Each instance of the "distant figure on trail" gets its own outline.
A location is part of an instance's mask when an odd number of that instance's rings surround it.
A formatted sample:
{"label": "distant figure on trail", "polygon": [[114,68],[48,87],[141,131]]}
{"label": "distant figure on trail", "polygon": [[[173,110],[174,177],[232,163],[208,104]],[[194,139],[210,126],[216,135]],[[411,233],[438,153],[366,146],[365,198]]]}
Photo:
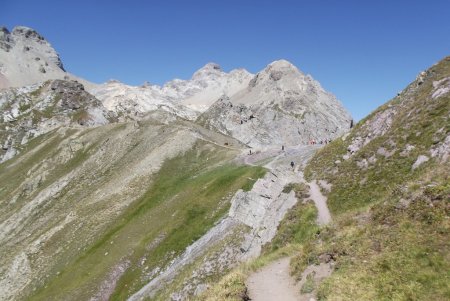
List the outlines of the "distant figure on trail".
{"label": "distant figure on trail", "polygon": [[253,154],[252,153],[251,148],[249,151],[249,155]]}
{"label": "distant figure on trail", "polygon": [[284,151],[284,145],[282,145],[282,151]]}
{"label": "distant figure on trail", "polygon": [[292,168],[293,170],[294,168],[294,162],[292,160],[290,164]]}

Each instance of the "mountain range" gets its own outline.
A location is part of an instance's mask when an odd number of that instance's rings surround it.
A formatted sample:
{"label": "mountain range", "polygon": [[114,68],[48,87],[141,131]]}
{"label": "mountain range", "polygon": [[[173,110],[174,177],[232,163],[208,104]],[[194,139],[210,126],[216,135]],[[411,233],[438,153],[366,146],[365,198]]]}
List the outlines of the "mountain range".
{"label": "mountain range", "polygon": [[450,247],[449,243],[450,58],[445,58],[420,75],[393,99],[356,124],[341,103],[315,80],[284,59],[275,61],[256,74],[240,69],[225,72],[217,63],[207,63],[187,80],[175,79],[162,85],[132,86],[113,80],[99,85],[66,72],[59,56],[46,39],[34,29],[18,25],[11,31],[0,28],[0,282],[0,300],[248,300],[254,296],[248,281],[253,272],[279,258],[288,258],[290,271],[299,287],[294,293],[301,300],[444,300],[450,296],[448,276]]}

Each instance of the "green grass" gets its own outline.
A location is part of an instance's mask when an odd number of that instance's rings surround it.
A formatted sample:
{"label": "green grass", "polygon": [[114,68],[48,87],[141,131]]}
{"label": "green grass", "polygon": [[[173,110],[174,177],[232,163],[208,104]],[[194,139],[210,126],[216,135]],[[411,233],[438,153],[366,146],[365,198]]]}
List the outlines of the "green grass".
{"label": "green grass", "polygon": [[[450,185],[450,163],[432,159],[415,170],[411,168],[419,155],[430,155],[430,149],[450,134],[449,116],[450,108],[450,98],[446,96],[431,100],[432,82],[450,76],[450,59],[447,58],[428,72],[430,77],[419,87],[414,83],[401,95],[378,109],[358,124],[345,141],[339,139],[319,151],[308,164],[305,175],[308,179],[325,179],[332,184],[332,190],[328,195],[328,204],[335,219],[333,228],[322,229],[318,235],[317,240],[305,245],[294,258],[292,265],[297,276],[309,264],[319,262],[320,254],[332,254],[336,261],[336,268],[332,275],[319,285],[317,292],[319,300],[450,300],[450,294]],[[390,130],[384,135],[374,139],[346,161],[341,158],[347,151],[348,146],[354,137],[365,137],[368,133],[365,125],[371,118],[393,106],[399,106],[397,114],[393,120]],[[357,162],[375,157],[377,161],[366,168],[358,167]],[[392,152],[391,157],[384,157],[376,152],[382,147]],[[406,156],[401,154],[407,144],[416,147]]]}
{"label": "green grass", "polygon": [[[443,97],[430,101],[431,83],[424,83],[411,100],[405,102],[399,110],[397,115],[393,121],[391,129],[384,135],[374,139],[360,150],[348,160],[343,160],[342,156],[347,153],[347,148],[354,137],[365,137],[367,134],[362,121],[358,124],[345,141],[337,139],[319,151],[313,158],[306,168],[305,175],[308,180],[313,178],[324,179],[333,184],[333,190],[328,196],[330,210],[335,214],[366,207],[384,198],[400,186],[405,181],[412,180],[419,177],[428,162],[413,172],[411,167],[419,155],[425,155],[430,156],[429,151],[435,144],[444,139],[450,132],[450,127],[448,117],[450,110],[450,97]],[[370,163],[367,169],[359,167],[357,163],[370,158],[376,158],[376,163]],[[393,152],[392,156],[386,158],[376,152],[382,147]],[[407,144],[415,146],[408,156],[401,155]],[[388,103],[375,112],[379,112],[389,107]],[[390,104],[399,102],[395,98]],[[336,160],[340,160],[341,164],[335,164]]]}
{"label": "green grass", "polygon": [[[338,223],[338,231],[334,237],[330,237],[325,240],[325,246],[321,251],[336,252],[338,269],[319,287],[319,295],[322,300],[448,300],[450,296],[450,243],[449,239],[450,233],[449,211],[448,206],[450,200],[449,191],[437,189],[442,192],[428,196],[427,188],[422,187],[420,192],[408,190],[394,193],[385,202],[374,205],[369,211],[371,218],[363,227],[354,221],[350,222],[343,217]],[[432,182],[444,184],[436,187],[447,187],[448,179],[448,168],[439,170]],[[412,202],[406,206],[400,203],[400,199],[408,199]]]}
{"label": "green grass", "polygon": [[226,275],[217,283],[209,289],[204,293],[199,296],[195,297],[195,300],[202,301],[242,301],[244,296],[246,295],[247,288],[246,287],[245,282],[249,274],[237,269],[236,269]]}
{"label": "green grass", "polygon": [[[265,174],[265,169],[258,167],[236,166],[228,164],[218,164],[224,159],[222,151],[214,151],[200,144],[184,155],[166,161],[145,194],[128,208],[92,246],[74,262],[63,270],[60,275],[52,279],[31,298],[37,300],[51,300],[66,299],[69,295],[73,299],[84,299],[91,295],[114,266],[125,261],[130,262],[130,268],[125,272],[117,283],[112,300],[122,300],[143,286],[147,281],[144,274],[157,267],[164,267],[175,257],[183,252],[186,247],[204,234],[219,219],[228,211],[230,198],[238,189],[251,187],[255,180]],[[155,244],[158,236],[161,241]]]}
{"label": "green grass", "polygon": [[302,183],[289,183],[283,188],[282,192],[284,193],[288,193],[293,190],[297,199],[301,200],[309,197],[308,190],[309,192],[309,189],[306,184]]}
{"label": "green grass", "polygon": [[276,235],[270,244],[265,247],[265,252],[274,251],[283,247],[289,244],[302,244],[313,239],[320,228],[316,225],[317,210],[313,204],[309,202],[305,204],[299,202],[288,212],[280,224]]}

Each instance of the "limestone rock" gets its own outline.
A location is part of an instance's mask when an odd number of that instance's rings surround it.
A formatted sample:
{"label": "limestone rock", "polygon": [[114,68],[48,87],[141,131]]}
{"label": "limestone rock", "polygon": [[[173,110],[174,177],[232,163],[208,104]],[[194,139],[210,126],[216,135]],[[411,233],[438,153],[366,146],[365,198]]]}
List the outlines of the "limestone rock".
{"label": "limestone rock", "polygon": [[47,40],[35,30],[31,28],[23,26],[17,26],[11,32],[5,27],[0,27],[0,88],[17,87],[40,83],[50,79],[63,79],[67,77],[71,79],[76,79],[91,88],[93,84],[67,73],[59,56],[59,55]]}
{"label": "limestone rock", "polygon": [[[103,125],[115,120],[115,115],[104,108],[101,102],[89,93],[85,91],[82,84],[74,81],[55,80],[41,84],[33,85],[20,88],[11,88],[0,91],[0,126],[2,126],[2,131],[0,131],[0,142],[3,150],[0,154],[0,161],[5,161],[10,159],[19,152],[22,147],[31,139],[55,129],[64,126],[94,126]],[[8,126],[4,126],[7,122]]]}
{"label": "limestone rock", "polygon": [[199,117],[198,122],[203,125],[229,135],[252,147],[277,144],[282,145],[291,145],[306,144],[312,141],[324,143],[341,135],[349,129],[351,121],[351,117],[334,96],[323,90],[319,83],[310,76],[305,75],[290,63],[281,59],[270,64],[262,71],[255,75],[246,88],[233,95],[228,95],[219,99],[205,112]]}
{"label": "limestone rock", "polygon": [[412,166],[412,170],[414,170],[424,163],[428,161],[429,159],[429,157],[424,155],[420,155]]}

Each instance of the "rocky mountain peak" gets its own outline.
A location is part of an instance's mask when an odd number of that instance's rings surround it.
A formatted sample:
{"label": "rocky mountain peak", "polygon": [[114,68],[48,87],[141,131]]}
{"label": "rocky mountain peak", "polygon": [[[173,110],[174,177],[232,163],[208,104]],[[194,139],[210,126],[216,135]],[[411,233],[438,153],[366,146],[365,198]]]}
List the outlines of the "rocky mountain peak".
{"label": "rocky mountain peak", "polygon": [[255,147],[263,145],[296,145],[300,143],[306,144],[311,141],[326,141],[333,139],[348,131],[351,121],[351,116],[334,96],[326,91],[310,76],[304,74],[288,61],[280,60],[270,64],[251,79],[246,88],[230,96],[229,105],[224,105],[225,101],[218,101],[212,105],[199,117],[198,121],[206,126],[232,136],[245,144]]}
{"label": "rocky mountain peak", "polygon": [[24,26],[17,26],[13,28],[12,35],[13,35],[17,37],[22,37],[26,39],[31,39],[39,41],[43,41],[46,39],[35,30],[31,28]]}
{"label": "rocky mountain peak", "polygon": [[305,75],[296,68],[293,64],[285,60],[278,60],[273,62],[266,67],[263,72],[264,72],[269,75],[270,80],[277,81],[284,77],[288,75],[299,76],[303,77]]}
{"label": "rocky mountain peak", "polygon": [[12,40],[11,35],[9,31],[6,27],[0,27],[0,49],[2,49],[6,51],[7,52],[11,49],[12,45]]}
{"label": "rocky mountain peak", "polygon": [[293,64],[286,60],[282,59],[274,61],[268,65],[265,69],[265,70],[278,71],[299,71]]}
{"label": "rocky mountain peak", "polygon": [[291,63],[286,60],[281,59],[273,62],[268,65],[260,72],[256,74],[254,78],[250,81],[249,86],[250,88],[254,87],[258,85],[272,85],[277,82],[283,79],[286,81],[298,81],[305,82],[306,77],[300,70]]}
{"label": "rocky mountain peak", "polygon": [[208,63],[193,74],[192,79],[193,80],[199,80],[219,77],[225,74],[219,65],[215,63]]}
{"label": "rocky mountain peak", "polygon": [[63,64],[57,52],[47,40],[39,33],[34,29],[24,26],[15,26],[11,32],[5,27],[0,27],[0,88],[17,87],[35,84],[54,79],[76,79],[89,87],[93,84],[81,79],[77,78],[65,71]]}
{"label": "rocky mountain peak", "polygon": [[202,69],[209,70],[217,70],[221,71],[222,69],[220,65],[216,63],[212,62],[209,62],[211,63],[207,63],[203,68],[202,66],[201,71]]}
{"label": "rocky mountain peak", "polygon": [[6,37],[10,35],[10,34],[9,30],[5,27],[1,26],[3,27],[0,27],[0,40],[4,40]]}

